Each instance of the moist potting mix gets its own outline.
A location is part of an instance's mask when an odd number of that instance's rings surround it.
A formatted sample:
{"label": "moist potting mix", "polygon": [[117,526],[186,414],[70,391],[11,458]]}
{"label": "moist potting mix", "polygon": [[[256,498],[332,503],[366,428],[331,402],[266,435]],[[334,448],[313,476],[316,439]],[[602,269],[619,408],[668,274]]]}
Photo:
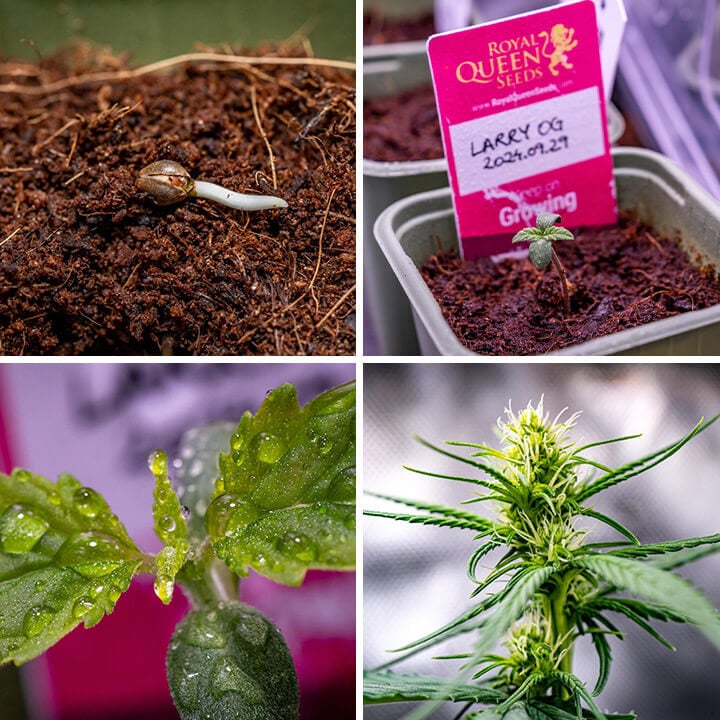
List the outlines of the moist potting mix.
{"label": "moist potting mix", "polygon": [[[354,309],[355,261],[355,93],[353,68],[314,58],[251,58],[241,62],[209,52],[188,61],[172,59],[153,72],[127,69],[126,60],[82,46],[38,64],[7,62],[0,65],[0,354],[143,354],[244,355],[353,354],[355,350]],[[234,192],[280,196],[289,207],[248,213],[194,197],[173,205],[161,205],[135,185],[143,167],[160,159],[178,162],[195,179],[216,183]],[[271,47],[265,55],[291,54]]]}

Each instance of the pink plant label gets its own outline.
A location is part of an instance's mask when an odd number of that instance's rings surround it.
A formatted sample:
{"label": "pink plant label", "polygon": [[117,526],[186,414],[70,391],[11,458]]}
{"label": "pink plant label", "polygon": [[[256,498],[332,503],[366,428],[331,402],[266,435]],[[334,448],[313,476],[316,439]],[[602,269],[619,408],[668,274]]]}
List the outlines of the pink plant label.
{"label": "pink plant label", "polygon": [[490,23],[432,36],[427,44],[452,191],[461,252],[465,258],[494,255],[510,250],[513,233],[533,223],[538,212],[557,212],[567,227],[616,223],[617,217],[595,6],[592,0],[583,0]]}

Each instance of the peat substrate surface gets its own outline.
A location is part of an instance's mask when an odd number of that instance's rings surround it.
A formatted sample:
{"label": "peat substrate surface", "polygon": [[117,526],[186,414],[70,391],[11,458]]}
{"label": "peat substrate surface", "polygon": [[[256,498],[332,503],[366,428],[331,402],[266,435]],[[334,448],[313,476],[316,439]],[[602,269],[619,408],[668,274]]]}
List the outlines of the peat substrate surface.
{"label": "peat substrate surface", "polygon": [[421,269],[421,273],[436,298],[449,325],[464,345],[477,353],[488,355],[529,355],[546,353],[678,314],[706,308],[720,303],[720,282],[713,267],[692,262],[677,240],[659,236],[650,228],[634,219],[631,214],[623,213],[618,226],[595,230],[585,229],[577,232],[575,241],[554,244],[572,286],[570,315],[564,313],[559,277],[553,266],[541,272],[526,258],[460,260],[454,252],[442,252],[431,258]]}
{"label": "peat substrate surface", "polygon": [[435,32],[434,16],[432,12],[425,12],[403,17],[394,17],[386,14],[377,8],[371,8],[363,12],[363,41],[365,45],[374,45],[421,40],[425,39]]}
{"label": "peat substrate surface", "polygon": [[432,86],[421,86],[384,97],[365,98],[363,109],[363,157],[381,162],[414,161],[443,158],[444,154],[435,98]]}
{"label": "peat substrate surface", "polygon": [[[145,354],[242,355],[353,354],[355,350],[354,313],[355,257],[355,73],[323,64],[280,65],[259,61],[243,65],[203,62],[172,66],[168,71],[132,76],[120,58],[76,48],[38,64],[3,62],[0,71],[0,354]],[[197,198],[162,208],[135,186],[136,174],[148,163],[165,158],[182,163],[194,178],[214,182],[237,192],[277,195],[287,200],[289,208],[247,213]],[[108,73],[102,81],[78,79],[99,71]],[[258,54],[276,54],[274,49],[258,49]]]}

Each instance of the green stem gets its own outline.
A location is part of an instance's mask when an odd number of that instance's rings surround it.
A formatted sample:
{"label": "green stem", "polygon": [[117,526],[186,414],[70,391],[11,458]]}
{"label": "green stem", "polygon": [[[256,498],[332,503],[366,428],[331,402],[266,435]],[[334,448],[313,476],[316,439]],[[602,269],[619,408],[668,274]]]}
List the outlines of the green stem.
{"label": "green stem", "polygon": [[[551,608],[551,612],[549,616],[552,628],[553,639],[555,643],[561,641],[560,649],[561,655],[560,664],[558,668],[561,672],[572,674],[573,648],[573,641],[568,622],[568,617],[566,611],[567,595],[570,584],[579,571],[571,570],[562,577],[549,599]],[[570,699],[571,693],[564,685],[560,684],[557,690],[561,699],[566,701]]]}
{"label": "green stem", "polygon": [[570,314],[570,308],[568,284],[565,271],[554,249],[551,246],[551,260],[560,277],[562,294],[565,312],[566,314]]}
{"label": "green stem", "polygon": [[193,609],[198,609],[237,600],[239,592],[239,578],[227,566],[224,562],[214,557],[211,545],[207,541],[196,550],[197,560],[188,562],[178,574],[177,580],[182,586],[188,596]]}

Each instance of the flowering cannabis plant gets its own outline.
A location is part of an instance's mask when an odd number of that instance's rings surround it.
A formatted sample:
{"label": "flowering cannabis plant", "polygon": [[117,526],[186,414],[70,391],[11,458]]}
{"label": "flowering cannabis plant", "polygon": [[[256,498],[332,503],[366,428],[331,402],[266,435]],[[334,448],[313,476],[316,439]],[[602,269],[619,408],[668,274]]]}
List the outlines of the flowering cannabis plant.
{"label": "flowering cannabis plant", "polygon": [[[720,548],[720,534],[644,545],[632,532],[617,521],[595,510],[590,503],[594,496],[665,461],[719,418],[699,422],[685,437],[642,458],[614,470],[584,456],[593,447],[638,437],[630,436],[579,446],[569,438],[578,416],[550,421],[541,401],[517,414],[508,408],[506,421],[500,421],[501,449],[470,443],[452,442],[447,444],[472,448],[469,458],[420,440],[426,447],[473,467],[473,477],[438,474],[412,468],[407,469],[424,475],[473,484],[480,493],[468,503],[492,504],[496,516],[491,519],[457,508],[374,495],[423,512],[419,514],[366,511],[368,515],[415,523],[463,529],[473,532],[478,543],[468,562],[468,576],[475,584],[473,606],[448,624],[400,649],[397,658],[365,674],[365,703],[428,700],[413,716],[426,717],[442,700],[463,703],[456,717],[483,720],[568,720],[592,717],[602,720],[631,720],[635,715],[607,715],[593,701],[607,683],[611,661],[611,637],[623,638],[612,617],[622,614],[664,645],[671,647],[650,621],[691,622],[720,649],[720,615],[700,591],[673,570]],[[454,680],[393,672],[388,668],[412,655],[466,633],[473,633],[467,653],[451,656],[464,662]],[[591,691],[573,671],[573,647],[581,636],[589,636],[599,659],[599,674]],[[577,520],[586,517],[607,525],[619,536],[612,542],[591,542]],[[481,560],[493,550],[503,551],[498,563],[486,576],[479,577]],[[497,580],[505,583],[501,590],[489,594],[488,587]],[[494,652],[502,639],[503,652]]]}

